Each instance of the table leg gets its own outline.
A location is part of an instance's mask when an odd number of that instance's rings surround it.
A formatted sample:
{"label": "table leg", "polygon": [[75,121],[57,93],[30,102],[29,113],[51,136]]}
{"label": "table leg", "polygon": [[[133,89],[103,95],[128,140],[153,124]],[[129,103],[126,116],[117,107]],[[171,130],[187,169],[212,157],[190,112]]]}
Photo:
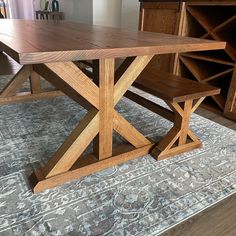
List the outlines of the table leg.
{"label": "table leg", "polygon": [[[84,105],[89,111],[85,117],[47,163],[44,167],[36,171],[32,174],[30,179],[33,184],[33,191],[38,192],[78,178],[92,173],[135,158],[149,153],[154,144],[144,136],[126,120],[119,114],[115,111],[114,107],[119,101],[123,95],[149,62],[153,56],[145,56],[141,57],[137,57],[131,64],[114,86],[114,59],[99,59],[99,87],[89,78],[72,62],[67,62],[49,63],[42,65],[35,65],[33,69],[50,82],[56,82],[56,86],[76,101],[76,96],[82,96],[85,101],[90,104],[90,109],[85,103]],[[116,148],[112,147],[112,138],[113,128],[131,144],[125,144]],[[83,155],[84,151],[97,135],[99,136],[97,152],[87,155]],[[51,79],[54,75],[57,79]]]}
{"label": "table leg", "polygon": [[39,94],[41,91],[41,83],[40,76],[34,71],[32,71],[30,77],[30,82],[31,94]]}
{"label": "table leg", "polygon": [[113,119],[113,108],[114,86],[114,68],[115,64],[114,59],[101,59],[99,62],[99,107],[100,113],[99,120],[98,153],[98,159],[100,160],[105,159],[112,156],[112,151]]}
{"label": "table leg", "polygon": [[[41,91],[40,86],[40,79],[38,74],[33,71],[32,66],[28,65],[26,65],[21,68],[18,72],[3,89],[0,93],[0,104],[8,104],[12,103],[30,101],[40,99],[45,99],[58,96],[65,95],[60,91],[53,91],[45,92]],[[30,79],[30,91],[28,92],[18,92],[18,91],[22,86],[24,82],[29,79]]]}

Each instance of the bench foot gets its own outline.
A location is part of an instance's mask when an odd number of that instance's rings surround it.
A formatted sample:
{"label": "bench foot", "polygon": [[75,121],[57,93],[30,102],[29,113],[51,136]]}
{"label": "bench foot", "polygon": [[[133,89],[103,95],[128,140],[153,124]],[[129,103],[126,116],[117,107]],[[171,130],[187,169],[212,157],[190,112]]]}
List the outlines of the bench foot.
{"label": "bench foot", "polygon": [[185,152],[190,151],[194,149],[202,147],[202,144],[200,140],[196,138],[195,140],[192,140],[189,136],[185,144],[179,145],[177,144],[178,140],[177,140],[174,142],[175,139],[169,139],[171,138],[167,135],[166,137],[162,139],[160,143],[152,150],[151,154],[154,158],[158,160],[162,160],[172,156],[180,154]]}
{"label": "bench foot", "polygon": [[166,102],[172,110],[174,114],[174,125],[170,131],[167,134],[157,145],[152,151],[151,154],[154,158],[158,160],[162,160],[171,156],[172,156],[201,147],[202,145],[201,141],[197,137],[189,128],[189,123],[191,114],[196,110],[199,105],[200,105],[204,98],[200,98],[194,102],[194,100],[187,100],[181,103],[173,102]]}

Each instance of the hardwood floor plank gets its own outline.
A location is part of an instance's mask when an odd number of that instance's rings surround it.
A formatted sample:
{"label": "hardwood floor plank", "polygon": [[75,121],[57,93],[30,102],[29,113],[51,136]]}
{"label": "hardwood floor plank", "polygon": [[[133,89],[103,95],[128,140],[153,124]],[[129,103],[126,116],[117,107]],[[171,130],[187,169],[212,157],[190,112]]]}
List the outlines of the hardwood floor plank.
{"label": "hardwood floor plank", "polygon": [[236,236],[236,193],[230,197],[224,200],[196,215],[178,225],[164,233],[159,236],[190,236],[188,235],[195,236]]}

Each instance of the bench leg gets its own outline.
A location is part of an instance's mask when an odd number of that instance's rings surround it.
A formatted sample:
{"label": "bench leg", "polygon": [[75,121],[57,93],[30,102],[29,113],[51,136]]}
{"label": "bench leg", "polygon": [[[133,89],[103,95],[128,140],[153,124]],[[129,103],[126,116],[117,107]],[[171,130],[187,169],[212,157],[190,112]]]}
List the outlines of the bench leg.
{"label": "bench leg", "polygon": [[166,158],[172,156],[201,147],[201,142],[193,132],[189,128],[189,123],[191,115],[194,112],[204,99],[205,98],[201,98],[196,101],[188,100],[182,103],[178,103],[174,102],[172,103],[166,102],[171,109],[174,113],[174,125],[164,138],[163,138],[151,152],[152,156],[159,160],[165,159]]}

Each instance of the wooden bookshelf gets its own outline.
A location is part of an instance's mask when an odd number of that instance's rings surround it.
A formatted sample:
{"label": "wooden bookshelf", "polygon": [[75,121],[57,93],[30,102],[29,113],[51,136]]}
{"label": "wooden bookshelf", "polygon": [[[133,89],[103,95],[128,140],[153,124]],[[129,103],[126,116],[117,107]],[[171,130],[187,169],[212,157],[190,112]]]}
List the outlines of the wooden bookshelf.
{"label": "wooden bookshelf", "polygon": [[180,55],[169,55],[165,57],[161,56],[157,60],[152,62],[149,66],[151,70],[159,69],[169,71],[186,77],[193,80],[197,80],[200,83],[210,84],[221,88],[221,94],[207,99],[205,104],[207,107],[236,120],[236,77],[235,73],[236,55],[236,1],[213,0],[211,1],[190,0],[186,1],[143,0],[141,1],[140,16],[140,30],[169,33],[176,34],[182,36],[186,36],[218,40],[227,42],[227,46],[225,50],[202,52],[185,53]]}
{"label": "wooden bookshelf", "polygon": [[235,79],[233,76],[234,68],[236,60],[236,41],[234,36],[236,33],[236,2],[193,2],[189,1],[185,6],[183,10],[185,13],[185,23],[182,27],[182,35],[224,41],[228,42],[225,50],[213,52],[188,53],[179,55],[180,62],[177,63],[175,73],[180,74],[189,78],[196,80],[200,83],[204,83],[214,85],[221,88],[221,95],[213,96],[205,102],[215,109],[217,109],[232,119],[234,116],[228,114],[236,112],[236,110],[231,109],[233,101],[235,98],[232,94],[233,89],[231,84],[234,84]]}

